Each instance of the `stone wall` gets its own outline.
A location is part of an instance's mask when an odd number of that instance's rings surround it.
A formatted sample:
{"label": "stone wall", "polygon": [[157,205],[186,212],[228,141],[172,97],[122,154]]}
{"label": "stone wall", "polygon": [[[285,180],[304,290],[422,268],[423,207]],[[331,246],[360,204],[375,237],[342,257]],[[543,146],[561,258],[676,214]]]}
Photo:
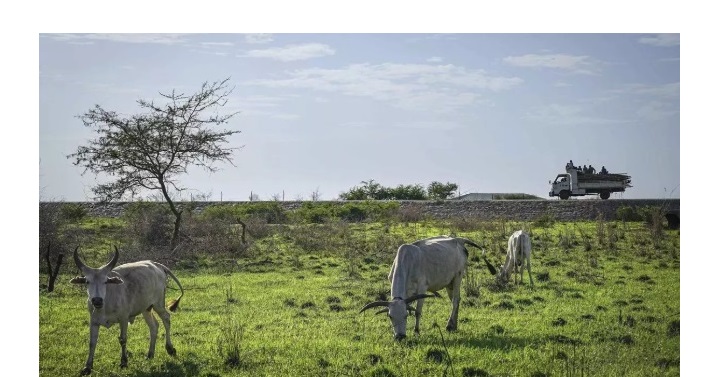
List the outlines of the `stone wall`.
{"label": "stone wall", "polygon": [[[473,217],[489,220],[497,219],[530,221],[546,214],[552,215],[556,220],[568,221],[581,220],[595,220],[600,212],[607,221],[617,219],[616,214],[618,208],[625,205],[636,208],[648,206],[659,206],[670,212],[679,213],[680,205],[680,199],[611,199],[607,200],[593,199],[580,200],[502,200],[480,201],[399,201],[403,210],[413,209],[433,218]],[[130,202],[115,202],[104,204],[88,202],[42,202],[41,205],[82,204],[92,216],[111,217],[119,217]],[[194,212],[202,211],[206,206],[225,204],[229,205],[236,204],[246,205],[251,202],[181,202],[181,206],[191,206]],[[279,202],[287,210],[294,210],[300,207],[303,202],[297,201]],[[343,205],[348,202],[340,201],[326,202]]]}

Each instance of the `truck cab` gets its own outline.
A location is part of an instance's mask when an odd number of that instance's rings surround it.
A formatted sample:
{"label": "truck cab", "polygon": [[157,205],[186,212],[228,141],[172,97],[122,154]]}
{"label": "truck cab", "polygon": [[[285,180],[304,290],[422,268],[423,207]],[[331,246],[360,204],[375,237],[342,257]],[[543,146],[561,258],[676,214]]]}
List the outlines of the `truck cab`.
{"label": "truck cab", "polygon": [[550,197],[559,196],[560,199],[565,200],[571,196],[572,188],[571,182],[572,182],[571,176],[568,174],[558,174],[554,180],[552,184],[552,188],[549,194]]}

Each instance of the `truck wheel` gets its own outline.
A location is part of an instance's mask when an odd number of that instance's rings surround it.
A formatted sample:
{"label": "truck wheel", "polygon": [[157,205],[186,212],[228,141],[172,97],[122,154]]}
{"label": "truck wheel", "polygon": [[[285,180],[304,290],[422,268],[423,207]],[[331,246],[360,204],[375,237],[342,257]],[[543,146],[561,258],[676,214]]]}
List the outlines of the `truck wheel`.
{"label": "truck wheel", "polygon": [[569,199],[570,195],[570,192],[566,190],[561,190],[559,194],[559,198],[562,200],[566,200]]}
{"label": "truck wheel", "polygon": [[600,194],[600,198],[604,200],[608,199],[610,196],[610,192],[601,192]]}

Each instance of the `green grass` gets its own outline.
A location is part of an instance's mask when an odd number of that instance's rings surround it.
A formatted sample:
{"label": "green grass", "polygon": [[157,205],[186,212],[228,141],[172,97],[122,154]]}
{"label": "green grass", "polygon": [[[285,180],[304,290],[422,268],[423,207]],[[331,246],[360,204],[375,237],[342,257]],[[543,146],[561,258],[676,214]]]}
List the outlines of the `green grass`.
{"label": "green grass", "polygon": [[[449,333],[444,330],[451,306],[446,298],[425,301],[419,337],[413,334],[414,318],[408,320],[408,339],[395,343],[387,315],[373,315],[374,311],[357,314],[362,305],[390,292],[387,276],[396,248],[378,242],[381,237],[391,237],[391,243],[453,232],[486,243],[489,261],[497,265],[504,262],[497,245],[504,247],[510,230],[523,224],[507,222],[484,223],[462,232],[458,224],[425,222],[411,225],[367,223],[328,228],[326,224],[306,229],[306,234],[316,234],[315,229],[338,234],[322,246],[304,250],[295,233],[275,233],[260,241],[257,253],[237,260],[237,264],[194,270],[174,269],[185,289],[179,312],[172,314],[172,338],[178,352],[176,358],[165,354],[161,323],[155,359],[145,360],[149,331],[141,316],[129,328],[129,368],[119,369],[118,326],[100,329],[93,376],[389,376],[452,375],[558,376],[679,376],[680,338],[679,334],[680,304],[679,231],[666,231],[658,241],[640,224],[584,222],[555,224],[548,228],[532,228],[534,252],[532,259],[534,290],[527,285],[496,287],[477,251],[471,250],[469,295],[463,288],[458,332]],[[88,317],[85,290],[67,283],[71,275],[63,275],[53,293],[39,292],[40,376],[77,376],[88,353]],[[613,238],[613,243],[598,240],[598,227]],[[170,289],[168,300],[179,293]],[[41,284],[48,278],[41,273]]]}

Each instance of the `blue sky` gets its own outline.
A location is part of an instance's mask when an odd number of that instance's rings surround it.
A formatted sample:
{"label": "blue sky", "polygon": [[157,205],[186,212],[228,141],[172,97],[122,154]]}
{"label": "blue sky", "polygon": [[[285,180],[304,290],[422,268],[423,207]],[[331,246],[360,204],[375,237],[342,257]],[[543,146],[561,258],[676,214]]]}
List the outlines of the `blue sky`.
{"label": "blue sky", "polygon": [[229,78],[234,89],[229,102],[220,112],[239,112],[226,127],[241,132],[230,139],[230,146],[244,146],[234,154],[234,165],[220,164],[217,174],[192,169],[180,182],[190,190],[178,195],[187,200],[191,195],[228,200],[247,200],[252,191],[263,200],[285,196],[286,200],[309,199],[314,190],[328,200],[369,178],[387,186],[449,181],[459,184],[461,194],[473,192],[521,192],[548,198],[549,183],[569,160],[632,175],[634,185],[618,198],[680,198],[680,34],[515,34],[491,33],[449,34],[344,34],[340,33],[226,34],[59,34],[39,33],[39,106],[40,198],[46,200],[92,200],[91,186],[106,179],[87,174],[65,157],[94,135],[76,117],[96,105],[128,115],[139,111],[136,99],[163,100],[157,92],[180,91],[191,94],[205,82]]}

